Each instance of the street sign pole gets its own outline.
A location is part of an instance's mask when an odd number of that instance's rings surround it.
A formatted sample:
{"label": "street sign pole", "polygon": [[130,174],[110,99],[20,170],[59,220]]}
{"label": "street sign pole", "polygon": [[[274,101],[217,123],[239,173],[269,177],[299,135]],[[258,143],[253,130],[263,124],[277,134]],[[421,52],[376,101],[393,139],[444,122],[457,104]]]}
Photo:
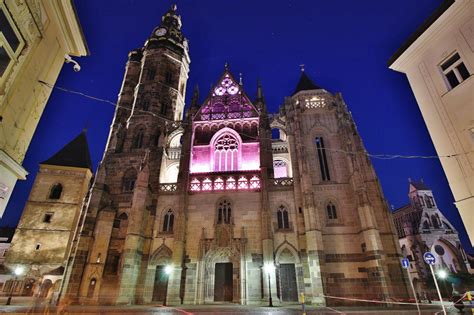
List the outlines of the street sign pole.
{"label": "street sign pole", "polygon": [[416,293],[411,277],[409,269],[407,269],[408,278],[414,295],[415,299],[418,312],[418,314],[422,315],[421,314],[421,313],[420,309],[419,304]]}
{"label": "street sign pole", "polygon": [[430,264],[429,263],[430,268],[434,281],[437,291],[441,304],[443,312],[444,315],[447,315],[445,307],[443,301],[441,293],[437,282],[436,277],[433,268],[434,267]]}
{"label": "street sign pole", "polygon": [[420,312],[419,304],[414,286],[412,282],[412,281],[409,268],[410,267],[410,263],[409,261],[406,257],[401,260],[402,268],[406,269],[407,271],[408,277],[415,299],[418,312],[419,315],[421,315],[421,310]]}

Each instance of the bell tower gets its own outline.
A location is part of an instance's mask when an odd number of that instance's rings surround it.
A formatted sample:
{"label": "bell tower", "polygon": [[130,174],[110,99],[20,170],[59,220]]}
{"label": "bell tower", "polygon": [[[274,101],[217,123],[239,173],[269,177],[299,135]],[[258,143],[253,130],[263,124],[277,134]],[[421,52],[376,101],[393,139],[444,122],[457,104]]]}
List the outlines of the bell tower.
{"label": "bell tower", "polygon": [[181,19],[174,4],[163,16],[159,25],[155,28],[142,47],[130,52],[106,149],[90,192],[89,201],[84,210],[81,235],[76,238],[68,272],[65,278],[64,296],[78,302],[98,303],[98,302],[127,304],[143,302],[143,286],[145,280],[142,275],[147,263],[150,241],[153,237],[153,226],[149,223],[155,221],[159,184],[160,171],[166,137],[176,128],[176,123],[182,121],[186,86],[190,63],[187,42],[181,31]]}

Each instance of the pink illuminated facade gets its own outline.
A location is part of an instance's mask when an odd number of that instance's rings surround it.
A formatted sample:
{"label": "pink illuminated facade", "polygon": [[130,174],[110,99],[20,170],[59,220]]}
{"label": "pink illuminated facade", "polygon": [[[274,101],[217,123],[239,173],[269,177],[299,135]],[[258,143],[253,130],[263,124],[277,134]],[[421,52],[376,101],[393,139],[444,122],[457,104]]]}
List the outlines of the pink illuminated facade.
{"label": "pink illuminated facade", "polygon": [[240,85],[235,82],[230,73],[226,70],[219,83],[193,119],[193,144],[192,148],[191,173],[211,171],[252,170],[258,170],[260,165],[259,160],[259,151],[258,130],[259,120],[257,111],[243,91]]}
{"label": "pink illuminated facade", "polygon": [[[258,129],[259,123],[259,113],[243,90],[242,86],[237,82],[227,68],[204,103],[194,115],[192,123],[192,144],[191,149],[190,172],[192,176],[189,189],[194,192],[203,191],[260,189],[260,178],[258,174],[260,169],[260,145]],[[204,178],[203,174],[210,174]],[[246,174],[237,175],[242,172]],[[233,176],[228,173],[235,173]]]}

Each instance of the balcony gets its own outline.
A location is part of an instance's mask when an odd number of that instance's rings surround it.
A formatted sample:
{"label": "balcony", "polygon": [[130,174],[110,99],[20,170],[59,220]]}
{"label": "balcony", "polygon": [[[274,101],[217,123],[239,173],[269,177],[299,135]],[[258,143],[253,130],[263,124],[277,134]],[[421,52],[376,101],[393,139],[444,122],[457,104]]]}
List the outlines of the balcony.
{"label": "balcony", "polygon": [[272,142],[272,153],[288,153],[288,143],[283,141],[276,141]]}
{"label": "balcony", "polygon": [[194,193],[201,192],[210,192],[233,191],[260,191],[262,183],[259,171],[235,171],[237,172],[225,173],[220,172],[199,174],[192,174],[190,178],[189,191]]}
{"label": "balcony", "polygon": [[178,184],[176,183],[161,183],[163,184],[159,184],[159,192],[162,193],[172,193],[177,191],[178,189]]}

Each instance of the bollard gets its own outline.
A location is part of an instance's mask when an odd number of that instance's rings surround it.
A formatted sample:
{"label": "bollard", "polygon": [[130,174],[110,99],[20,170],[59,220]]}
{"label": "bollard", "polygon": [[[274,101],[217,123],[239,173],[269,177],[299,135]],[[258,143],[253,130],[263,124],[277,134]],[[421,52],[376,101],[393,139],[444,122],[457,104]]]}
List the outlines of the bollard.
{"label": "bollard", "polygon": [[471,307],[471,311],[474,315],[474,309],[472,304],[473,304],[472,300],[472,296],[470,291],[467,291],[466,295],[467,297],[468,302],[469,300],[470,309]]}
{"label": "bollard", "polygon": [[306,315],[305,306],[305,298],[304,293],[301,293],[300,296],[300,300],[302,308],[302,315]]}

